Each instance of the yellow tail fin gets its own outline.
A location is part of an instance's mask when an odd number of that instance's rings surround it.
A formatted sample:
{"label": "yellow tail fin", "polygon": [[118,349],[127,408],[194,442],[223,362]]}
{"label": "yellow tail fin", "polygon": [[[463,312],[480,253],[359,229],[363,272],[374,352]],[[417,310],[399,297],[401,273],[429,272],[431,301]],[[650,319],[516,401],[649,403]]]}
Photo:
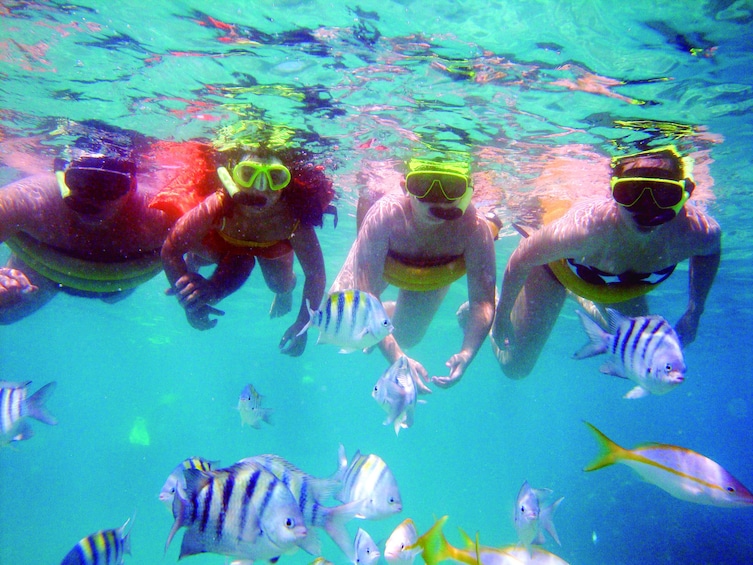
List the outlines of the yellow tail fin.
{"label": "yellow tail fin", "polygon": [[625,450],[610,439],[593,425],[587,422],[583,422],[591,429],[599,443],[600,451],[599,456],[590,464],[583,471],[590,471],[597,470],[615,463],[624,458]]}

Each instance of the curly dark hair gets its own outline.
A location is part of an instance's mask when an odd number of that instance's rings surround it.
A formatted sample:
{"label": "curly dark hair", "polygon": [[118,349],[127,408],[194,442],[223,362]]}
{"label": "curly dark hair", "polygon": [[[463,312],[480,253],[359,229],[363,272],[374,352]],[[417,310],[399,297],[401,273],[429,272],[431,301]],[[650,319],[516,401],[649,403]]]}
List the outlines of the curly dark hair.
{"label": "curly dark hair", "polygon": [[291,176],[290,184],[282,190],[281,199],[289,205],[294,215],[303,225],[314,226],[323,226],[323,214],[328,210],[330,203],[336,196],[331,180],[325,175],[323,166],[314,164],[313,154],[301,148],[295,147],[273,150],[263,147],[250,148],[246,147],[238,147],[217,153],[217,165],[227,166],[241,161],[251,156],[264,160],[274,157],[278,159],[289,169]]}

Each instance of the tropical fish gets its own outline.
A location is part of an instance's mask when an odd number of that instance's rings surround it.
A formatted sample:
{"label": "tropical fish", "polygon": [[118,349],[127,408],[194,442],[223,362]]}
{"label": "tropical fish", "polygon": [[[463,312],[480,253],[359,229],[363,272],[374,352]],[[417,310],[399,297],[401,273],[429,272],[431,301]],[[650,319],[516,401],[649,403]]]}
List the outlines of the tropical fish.
{"label": "tropical fish", "polygon": [[685,365],[679,339],[671,325],[662,316],[645,316],[629,318],[612,309],[607,309],[610,332],[606,332],[595,322],[580,311],[576,311],[590,340],[590,342],[573,355],[577,360],[609,352],[612,358],[600,368],[601,372],[634,381],[638,385],[623,397],[632,399],[639,398],[652,394],[661,395],[670,391],[684,380]]}
{"label": "tropical fish", "polygon": [[184,473],[186,481],[186,497],[175,496],[173,510],[175,521],[166,542],[166,552],[173,537],[182,526],[187,528],[181,545],[180,558],[204,552],[216,553],[248,560],[277,559],[280,555],[295,551],[306,539],[307,532],[301,512],[290,490],[271,473],[259,465],[243,461],[225,469],[207,472],[196,469],[186,469]]}
{"label": "tropical fish", "polygon": [[62,561],[60,565],[122,565],[126,554],[131,554],[130,545],[130,530],[125,532],[130,520],[129,518],[120,528],[104,530],[95,533],[80,540],[68,553]]}
{"label": "tropical fish", "polygon": [[[340,481],[334,478],[316,478],[302,471],[280,456],[266,454],[245,459],[240,462],[250,461],[262,466],[285,484],[294,496],[303,515],[305,525],[324,529],[347,556],[352,559],[352,543],[344,523],[354,518],[361,508],[361,501],[330,507],[324,506],[319,502],[333,495],[340,488]],[[309,530],[306,550],[313,554],[321,552],[315,530]]]}
{"label": "tropical fish", "polygon": [[415,371],[411,366],[408,359],[405,355],[401,355],[382,375],[374,386],[372,392],[372,396],[388,415],[383,423],[385,425],[393,424],[396,435],[399,434],[400,429],[412,426],[414,419],[414,412],[417,401],[417,393],[414,378],[417,378]]}
{"label": "tropical fish", "polygon": [[427,532],[418,538],[414,547],[422,549],[422,557],[427,565],[435,565],[446,560],[453,560],[468,565],[568,565],[565,561],[553,554],[540,548],[532,548],[530,555],[528,551],[524,548],[513,546],[498,548],[480,545],[477,537],[473,540],[461,530],[466,547],[462,549],[449,544],[441,528],[449,517],[445,516],[438,520]]}
{"label": "tropical fish", "polygon": [[262,407],[263,395],[259,394],[250,382],[242,389],[239,399],[237,408],[240,414],[242,425],[249,425],[256,429],[260,429],[262,420],[263,421],[271,424],[270,417],[273,410]]}
{"label": "tropical fish", "polygon": [[182,463],[175,467],[168,477],[159,494],[159,500],[166,504],[170,510],[173,508],[173,502],[176,492],[185,499],[185,491],[186,483],[184,474],[184,470],[192,468],[202,471],[210,471],[216,468],[219,462],[215,461],[209,461],[200,457],[191,457],[184,460]]}
{"label": "tropical fish", "polygon": [[32,382],[15,383],[6,381],[0,381],[0,447],[15,441],[26,440],[33,436],[33,431],[27,419],[31,417],[49,425],[56,425],[57,421],[45,408],[44,403],[57,386],[55,380],[47,384],[28,397],[28,387]]}
{"label": "tropical fish", "polygon": [[528,482],[524,481],[517,496],[514,514],[514,524],[520,541],[530,553],[532,544],[541,545],[545,543],[544,531],[547,531],[556,542],[561,545],[552,520],[554,513],[564,498],[560,498],[548,506],[541,505],[551,493],[551,489],[533,489]]}
{"label": "tropical fish", "polygon": [[623,463],[638,473],[644,480],[657,486],[671,495],[685,501],[721,507],[743,507],[753,505],[753,494],[727,471],[714,461],[693,451],[678,446],[654,443],[642,444],[630,450],[622,448],[607,437],[594,426],[586,422],[597,438],[601,449],[598,459],[586,467],[584,471],[592,471],[617,463]]}
{"label": "tropical fish", "polygon": [[360,501],[361,505],[356,518],[375,520],[386,518],[402,511],[402,504],[398,486],[393,474],[384,461],[376,454],[362,455],[357,450],[349,464],[344,448],[341,444],[339,450],[339,457],[340,465],[336,476],[342,482],[342,487],[335,497],[339,501],[346,503]]}
{"label": "tropical fish", "polygon": [[[414,522],[408,517],[396,527],[390,535],[385,543],[384,554],[385,559],[389,565],[411,565],[417,555],[421,552],[421,548],[414,546],[418,537],[417,531]],[[407,548],[412,547],[412,549]]]}
{"label": "tropical fish", "polygon": [[352,562],[356,565],[373,565],[378,561],[381,554],[380,553],[377,546],[369,534],[364,530],[359,528],[355,537],[354,548],[355,558]]}
{"label": "tropical fish", "polygon": [[327,343],[341,346],[340,353],[347,353],[368,348],[378,343],[393,331],[393,326],[379,299],[369,293],[357,290],[345,290],[329,294],[318,311],[312,310],[307,300],[310,317],[309,321],[297,335],[302,335],[311,327],[317,327],[320,331],[317,343]]}

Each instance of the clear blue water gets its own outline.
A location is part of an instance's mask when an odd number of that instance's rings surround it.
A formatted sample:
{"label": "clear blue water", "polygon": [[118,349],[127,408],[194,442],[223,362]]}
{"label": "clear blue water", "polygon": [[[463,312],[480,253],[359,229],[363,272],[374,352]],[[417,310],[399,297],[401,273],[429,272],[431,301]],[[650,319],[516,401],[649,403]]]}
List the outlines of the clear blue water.
{"label": "clear blue water", "polygon": [[[626,384],[598,373],[599,360],[575,361],[569,357],[585,340],[571,304],[566,306],[533,374],[519,383],[503,377],[486,343],[460,385],[448,391],[436,390],[417,411],[415,426],[394,436],[369,391],[387,364],[379,354],[338,355],[332,347],[310,344],[303,358],[291,359],[276,353],[277,344],[290,319],[268,320],[270,297],[259,274],[221,305],[227,314],[215,329],[201,333],[190,328],[159,276],[116,305],[61,295],[34,316],[0,330],[0,379],[60,383],[48,406],[61,422],[54,428],[34,422],[35,438],[0,453],[0,564],[57,563],[84,534],[119,525],[136,512],[129,563],[175,562],[179,544],[162,553],[173,519],[156,497],[169,471],[186,456],[199,455],[228,464],[255,453],[278,453],[314,476],[335,471],[338,445],[379,454],[390,465],[401,487],[405,511],[388,521],[348,524],[353,535],[358,525],[382,541],[403,518],[412,517],[421,531],[448,513],[447,537],[460,544],[457,528],[479,533],[483,544],[500,546],[516,542],[511,509],[523,480],[566,497],[554,519],[563,546],[544,546],[574,564],[683,563],[744,563],[753,557],[753,511],[695,505],[672,498],[621,466],[584,474],[598,447],[581,420],[591,421],[623,446],[652,441],[682,445],[711,457],[753,489],[751,354],[751,137],[753,4],[746,1],[669,2],[601,0],[490,2],[475,0],[320,2],[124,2],[2,2],[0,24],[1,183],[27,175],[30,160],[48,161],[67,140],[50,134],[61,120],[97,119],[155,137],[180,140],[213,136],[217,128],[251,116],[321,136],[315,145],[339,192],[340,225],[319,231],[331,282],[355,237],[354,203],[360,187],[376,178],[378,170],[420,152],[468,150],[474,153],[479,205],[495,208],[506,223],[526,216],[533,196],[565,190],[555,178],[544,186],[535,181],[552,153],[561,150],[603,158],[645,140],[674,142],[697,157],[709,209],[724,229],[724,257],[696,340],[686,351],[688,380],[672,394],[635,401],[622,400]],[[465,298],[464,284],[456,282],[424,341],[410,352],[436,375],[461,342],[453,311]],[[234,406],[244,384],[251,381],[275,410],[273,426],[242,428]],[[685,307],[687,264],[651,296],[652,310],[676,321]],[[499,276],[519,237],[507,227],[496,245]],[[131,429],[140,421],[149,433],[148,446],[129,441]],[[324,555],[338,565],[346,560],[324,535]],[[225,563],[223,556],[189,557],[189,563]],[[313,558],[300,551],[280,563],[309,563]]]}

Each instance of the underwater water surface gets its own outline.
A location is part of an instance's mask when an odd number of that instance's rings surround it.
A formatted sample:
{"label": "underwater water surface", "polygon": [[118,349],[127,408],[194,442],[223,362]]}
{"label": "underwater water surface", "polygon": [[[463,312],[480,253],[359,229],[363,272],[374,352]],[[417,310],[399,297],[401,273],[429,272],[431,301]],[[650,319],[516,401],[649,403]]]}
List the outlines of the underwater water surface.
{"label": "underwater water surface", "polygon": [[[512,518],[516,495],[523,481],[565,497],[554,518],[562,546],[548,539],[544,547],[572,564],[693,563],[745,563],[753,560],[753,508],[727,509],[676,500],[620,465],[589,473],[582,471],[599,453],[585,419],[625,448],[652,441],[683,446],[710,457],[753,489],[753,408],[751,332],[753,328],[752,211],[753,3],[748,1],[650,2],[523,0],[359,1],[95,2],[3,2],[0,11],[0,177],[2,185],[48,166],[70,138],[63,132],[70,121],[97,120],[162,140],[212,139],[220,128],[248,120],[301,131],[337,188],[340,223],[318,229],[330,285],[356,236],[355,203],[359,193],[395,175],[404,161],[414,155],[465,152],[472,154],[477,207],[496,211],[505,224],[496,248],[498,283],[519,238],[510,222],[529,220],[541,198],[569,199],[606,190],[591,174],[596,163],[628,149],[672,143],[695,158],[699,200],[724,230],[722,262],[695,340],[686,350],[687,381],[669,395],[625,401],[626,382],[599,373],[600,359],[576,361],[571,356],[586,340],[572,303],[567,303],[532,375],[519,382],[504,377],[486,342],[459,384],[448,390],[435,389],[416,410],[415,425],[396,436],[371,396],[371,388],[388,365],[379,352],[341,355],[334,346],[316,345],[313,331],[303,357],[289,359],[276,349],[292,317],[269,320],[270,295],[259,272],[219,306],[227,313],[212,331],[191,329],[161,274],[115,305],[61,294],[36,314],[0,329],[0,380],[59,383],[47,406],[60,422],[55,428],[33,421],[35,437],[0,450],[0,564],[58,563],[80,538],[134,517],[129,563],[176,563],[181,535],[164,551],[173,516],[156,498],[168,474],[184,458],[197,455],[226,464],[254,455],[274,452],[316,477],[336,471],[338,447],[382,456],[401,487],[404,512],[384,521],[350,521],[350,535],[363,526],[379,544],[408,516],[422,533],[444,514],[449,541],[461,545],[458,527],[494,547],[518,542]],[[453,285],[424,340],[408,352],[436,376],[463,339],[454,314],[467,295],[463,279]],[[649,298],[652,311],[676,322],[687,304],[687,261]],[[241,389],[250,381],[274,411],[271,425],[243,428],[236,407]],[[322,532],[323,555],[337,565],[348,560]],[[280,564],[308,564],[315,558],[302,551],[281,557]],[[185,558],[192,564],[222,564],[226,557],[207,554]],[[562,156],[570,169],[550,167]]]}

